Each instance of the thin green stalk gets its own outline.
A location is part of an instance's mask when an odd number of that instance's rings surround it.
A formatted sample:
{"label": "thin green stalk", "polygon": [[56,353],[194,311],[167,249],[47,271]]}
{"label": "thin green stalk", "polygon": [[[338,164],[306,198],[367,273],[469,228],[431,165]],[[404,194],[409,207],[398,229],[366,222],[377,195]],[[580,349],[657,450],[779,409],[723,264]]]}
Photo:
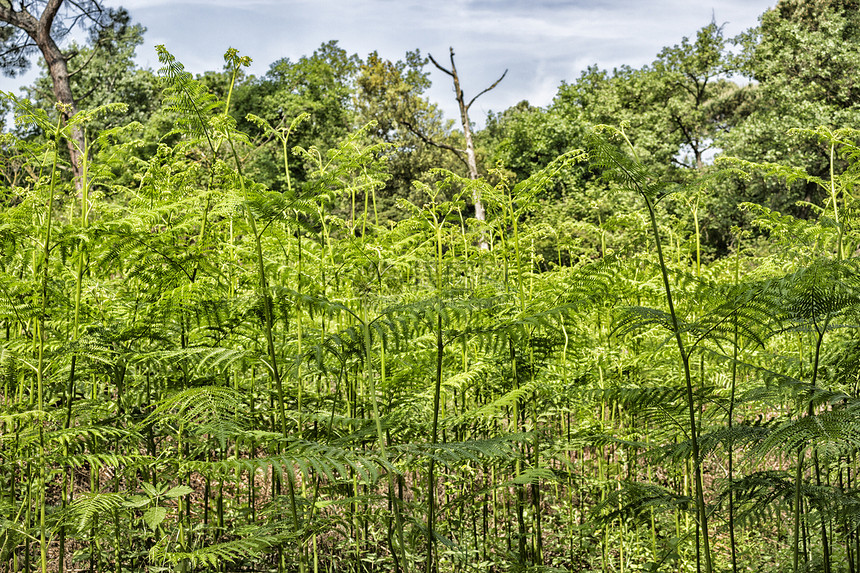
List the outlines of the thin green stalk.
{"label": "thin green stalk", "polygon": [[[728,520],[732,569],[732,573],[737,573],[737,559],[735,529],[734,498],[733,487],[734,483],[734,441],[731,437],[727,443],[728,467],[728,485],[729,489],[728,506]],[[727,424],[730,436],[732,435],[734,412],[736,400],[737,369],[739,345],[738,317],[736,311],[733,318],[733,354],[730,390],[730,398],[727,417]],[[736,287],[739,280],[739,268],[740,248],[736,254],[734,280]]]}
{"label": "thin green stalk", "polygon": [[[59,119],[54,134],[54,146],[51,173],[49,183],[49,195],[47,205],[45,229],[42,257],[41,305],[37,331],[38,344],[37,373],[37,407],[40,412],[44,412],[45,340],[45,325],[48,312],[48,292],[49,262],[51,246],[54,199],[56,182],[57,156],[61,134],[60,128],[62,119]],[[39,477],[39,515],[40,547],[41,558],[40,562],[42,573],[47,573],[47,552],[48,546],[46,518],[45,514],[47,470],[45,459],[44,432],[44,425],[39,423],[39,458],[40,462]]]}
{"label": "thin green stalk", "polygon": [[697,419],[695,413],[695,403],[688,355],[682,338],[672,296],[667,267],[664,260],[654,207],[649,198],[643,194],[648,210],[655,241],[666,296],[672,322],[673,329],[683,366],[685,378],[686,395],[689,417],[696,499],[698,521],[702,534],[706,573],[713,573],[711,556],[709,534],[707,523],[707,513],[704,498],[700,461],[700,449],[698,441]]}
{"label": "thin green stalk", "polygon": [[[431,443],[434,447],[438,440],[438,424],[440,405],[443,356],[444,347],[442,333],[442,225],[435,212],[431,212],[434,220],[436,259],[437,320],[436,329],[436,362],[433,407],[433,416],[431,434]],[[436,570],[435,555],[435,512],[436,508],[435,491],[435,456],[431,456],[429,461],[428,474],[428,514],[425,569],[426,573],[432,573]]]}
{"label": "thin green stalk", "polygon": [[[698,438],[698,426],[695,411],[695,400],[692,385],[692,380],[689,362],[689,356],[686,350],[674,305],[667,267],[663,253],[660,235],[656,219],[655,206],[651,198],[639,185],[635,177],[630,177],[645,202],[649,215],[652,233],[654,238],[666,297],[675,337],[683,367],[685,379],[686,398],[689,416],[689,427],[693,461],[693,469],[695,484],[695,494],[698,522],[703,538],[705,565],[705,573],[712,573],[713,569],[710,547],[710,543],[700,463],[700,450]],[[633,149],[632,144],[622,132],[627,144]]]}
{"label": "thin green stalk", "polygon": [[[380,455],[383,461],[388,464],[385,435],[383,430],[379,406],[375,377],[373,372],[372,357],[372,343],[370,333],[370,328],[367,316],[367,306],[366,301],[362,306],[362,325],[365,349],[365,375],[369,385],[378,444],[380,449]],[[395,489],[395,476],[391,471],[387,472],[388,480],[388,496],[394,512],[399,545],[401,552],[400,558],[403,565],[404,572],[408,573],[407,553],[403,537],[403,527],[402,518],[399,507],[394,495]],[[392,553],[396,555],[396,549],[392,547]],[[384,371],[384,361],[381,367]]]}
{"label": "thin green stalk", "polygon": [[840,224],[835,183],[834,161],[835,157],[835,139],[831,138],[830,142],[829,157],[830,191],[833,204],[835,222],[839,230],[837,241],[837,252],[838,260],[843,260],[844,256],[843,243],[844,223]]}
{"label": "thin green stalk", "polygon": [[794,573],[798,573],[800,565],[799,561],[800,543],[801,515],[801,501],[802,503],[801,490],[802,474],[804,450],[802,447],[798,449],[797,456],[795,479],[794,506],[794,528],[793,532],[794,540],[792,551],[792,563]]}
{"label": "thin green stalk", "polygon": [[[82,298],[82,286],[85,263],[86,253],[83,242],[79,250],[76,270],[72,340],[76,343],[79,339],[81,302]],[[88,227],[89,201],[88,148],[86,142],[86,134],[84,130],[84,146],[81,152],[81,228],[84,232]],[[75,392],[77,352],[72,352],[66,400],[67,405],[64,429],[70,429]],[[65,561],[65,524],[61,524],[59,531],[59,550],[60,556],[58,564],[59,573],[63,573]],[[65,511],[69,500],[69,493],[68,482],[63,479],[62,506]],[[64,454],[68,456],[68,445],[64,445]],[[70,470],[69,478],[71,481],[72,475]]]}
{"label": "thin green stalk", "polygon": [[[804,461],[805,447],[801,446],[798,450],[798,456],[795,480],[794,535],[793,562],[793,572],[798,573],[799,569],[799,541],[801,522],[801,512],[800,508],[802,500],[801,494],[802,486],[802,470]],[[814,357],[812,367],[812,376],[810,387],[813,391],[816,387],[820,354],[824,336],[829,324],[829,316],[821,328],[813,319],[813,324],[816,335],[816,341]],[[830,567],[826,528],[822,516],[822,541],[825,563],[825,572],[829,573]],[[807,407],[807,416],[814,416],[814,403],[811,397]]]}
{"label": "thin green stalk", "polygon": [[[258,279],[258,295],[263,299],[264,315],[264,331],[269,361],[269,368],[271,379],[275,384],[278,400],[277,409],[280,420],[281,432],[284,438],[289,438],[285,406],[285,397],[282,380],[279,369],[273,334],[274,318],[274,313],[265,270],[265,261],[262,248],[261,238],[262,232],[258,230],[255,219],[246,203],[245,207],[246,219],[251,229],[254,240]],[[294,527],[299,531],[300,523],[295,495],[295,485],[292,470],[288,474],[288,490]],[[232,141],[228,140],[239,174],[239,179],[243,196],[246,196],[243,176],[239,159]],[[304,573],[305,567],[304,559],[300,559],[299,564],[300,573]]]}

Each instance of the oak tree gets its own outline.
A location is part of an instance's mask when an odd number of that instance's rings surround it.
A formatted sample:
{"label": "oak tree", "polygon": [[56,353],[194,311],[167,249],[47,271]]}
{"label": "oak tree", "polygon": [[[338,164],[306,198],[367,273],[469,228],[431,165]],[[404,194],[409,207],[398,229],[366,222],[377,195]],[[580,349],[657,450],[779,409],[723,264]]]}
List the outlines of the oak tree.
{"label": "oak tree", "polygon": [[[762,15],[759,25],[741,35],[738,40],[742,50],[737,55],[741,72],[752,81],[744,89],[745,97],[737,113],[740,120],[720,141],[725,154],[751,161],[787,165],[805,170],[809,175],[830,179],[830,150],[828,145],[808,134],[807,130],[822,126],[831,130],[856,126],[860,120],[857,104],[860,88],[857,73],[860,61],[860,0],[781,0]],[[723,194],[725,202],[731,205],[740,201],[755,202],[782,213],[807,218],[816,212],[809,204],[824,200],[828,195],[817,185],[803,180],[790,183],[772,178],[756,176],[733,185],[733,194]],[[837,156],[835,168],[837,172],[846,165]]]}
{"label": "oak tree", "polygon": [[385,143],[384,154],[389,175],[380,197],[380,217],[381,221],[401,219],[404,212],[395,206],[398,198],[423,202],[422,194],[414,185],[415,180],[430,183],[434,180],[433,169],[438,167],[454,170],[460,161],[465,168],[465,158],[457,152],[462,146],[462,140],[452,129],[453,122],[445,119],[439,107],[428,99],[425,93],[432,83],[425,69],[428,59],[418,50],[407,52],[404,59],[394,61],[383,58],[376,52],[370,53],[360,65],[355,84],[354,105],[357,126],[371,125],[368,133],[374,139]]}

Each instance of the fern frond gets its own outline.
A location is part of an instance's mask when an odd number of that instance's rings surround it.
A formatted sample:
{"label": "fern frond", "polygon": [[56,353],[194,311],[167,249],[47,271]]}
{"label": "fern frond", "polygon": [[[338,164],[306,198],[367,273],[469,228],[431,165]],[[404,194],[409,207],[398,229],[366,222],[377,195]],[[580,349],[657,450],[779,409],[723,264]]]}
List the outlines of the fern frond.
{"label": "fern frond", "polygon": [[163,65],[159,72],[165,83],[165,103],[168,109],[179,115],[178,125],[191,135],[197,137],[205,137],[213,154],[215,149],[210,133],[210,120],[215,114],[221,105],[218,99],[213,95],[199,82],[195,80],[163,45],[156,45],[159,60]]}
{"label": "fern frond", "polygon": [[674,190],[674,186],[669,183],[654,177],[644,164],[622,152],[599,134],[598,129],[605,131],[610,131],[615,129],[608,126],[597,126],[587,134],[589,153],[589,162],[592,168],[599,170],[601,176],[605,179],[616,183],[629,190],[638,192],[647,200],[654,204]]}
{"label": "fern frond", "polygon": [[126,499],[126,494],[110,492],[86,492],[79,496],[69,505],[63,518],[65,522],[71,525],[80,533],[86,533],[91,527],[95,519],[104,515],[110,515],[114,511],[122,506]]}
{"label": "fern frond", "polygon": [[440,444],[415,443],[411,444],[396,445],[389,448],[393,459],[411,462],[418,460],[434,459],[441,464],[457,464],[469,461],[483,463],[500,459],[511,459],[517,455],[516,447],[530,439],[530,434],[524,433],[516,433],[480,440],[473,440]]}
{"label": "fern frond", "polygon": [[241,396],[236,390],[220,386],[205,386],[191,388],[169,395],[156,406],[143,422],[143,426],[157,423],[166,417],[176,417],[182,425],[197,435],[210,434],[217,438],[222,448],[226,447],[226,441],[242,427],[242,403]]}
{"label": "fern frond", "polygon": [[650,510],[663,511],[671,509],[678,509],[685,510],[693,506],[693,500],[688,496],[680,495],[664,487],[654,484],[625,481],[619,482],[617,489],[610,489],[606,494],[606,499],[595,505],[591,511],[591,517],[595,522],[607,525],[617,520],[632,521],[641,520],[651,516]]}
{"label": "fern frond", "polygon": [[784,422],[772,431],[754,451],[759,455],[764,455],[777,448],[785,452],[795,452],[800,448],[811,446],[819,448],[829,444],[844,449],[860,447],[860,418],[857,413],[849,410],[832,410]]}
{"label": "fern frond", "polygon": [[[735,503],[737,508],[735,516],[738,525],[748,527],[771,521],[775,513],[793,505],[795,490],[795,484],[789,472],[780,470],[764,470],[734,479],[731,489],[735,497]],[[719,503],[725,504],[728,498],[729,490],[725,490],[720,494]]]}
{"label": "fern frond", "polygon": [[380,470],[398,472],[385,459],[373,452],[361,452],[315,442],[294,440],[286,440],[280,439],[282,453],[271,456],[261,456],[249,459],[235,458],[213,461],[191,460],[183,460],[181,464],[184,470],[198,472],[203,475],[214,478],[227,472],[246,471],[253,473],[260,469],[267,471],[274,471],[283,478],[286,472],[298,469],[308,480],[315,476],[320,476],[332,481],[347,479],[353,471],[364,483],[375,483],[380,475]]}
{"label": "fern frond", "polygon": [[163,540],[152,547],[148,556],[156,563],[176,565],[181,562],[188,563],[193,567],[209,567],[216,568],[243,559],[251,558],[259,555],[271,547],[279,544],[283,541],[277,536],[255,533],[242,538],[208,545],[189,551],[171,551]]}

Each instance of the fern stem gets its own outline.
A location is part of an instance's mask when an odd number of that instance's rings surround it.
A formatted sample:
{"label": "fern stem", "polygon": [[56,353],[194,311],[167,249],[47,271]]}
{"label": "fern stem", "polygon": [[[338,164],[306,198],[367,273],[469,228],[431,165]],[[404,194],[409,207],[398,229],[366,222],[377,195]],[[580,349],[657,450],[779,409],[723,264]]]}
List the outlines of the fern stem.
{"label": "fern stem", "polygon": [[[49,262],[51,247],[53,214],[59,144],[61,135],[60,127],[61,118],[55,127],[54,138],[54,148],[49,185],[49,194],[47,204],[45,230],[42,258],[41,305],[37,330],[38,345],[37,372],[37,407],[40,412],[44,412],[45,343],[46,318],[48,313],[48,292]],[[45,461],[44,426],[40,421],[39,426],[39,458],[40,462],[39,477],[39,528],[41,557],[40,562],[42,573],[47,573],[47,528],[45,510],[47,469]]]}
{"label": "fern stem", "polygon": [[801,495],[802,471],[803,465],[804,447],[798,448],[795,478],[794,507],[794,540],[792,552],[793,573],[799,573],[800,536],[801,524],[801,504],[802,500]]}
{"label": "fern stem", "polygon": [[[443,274],[442,261],[442,223],[438,218],[435,212],[431,211],[434,222],[435,239],[436,273],[436,355],[433,402],[433,415],[431,433],[431,447],[435,448],[438,441],[438,423],[440,407],[443,354],[444,349],[442,327],[442,278]],[[425,572],[430,573],[437,571],[437,565],[435,559],[435,513],[436,507],[435,490],[436,486],[435,473],[435,455],[432,455],[428,463],[428,513]]]}
{"label": "fern stem", "polygon": [[[365,350],[365,375],[369,385],[375,425],[381,458],[385,465],[389,465],[389,460],[386,449],[386,442],[381,419],[375,376],[373,372],[372,357],[372,342],[370,334],[370,327],[367,316],[367,305],[366,300],[362,306],[362,327]],[[389,501],[395,514],[399,545],[402,553],[400,557],[405,572],[408,573],[407,554],[403,539],[402,530],[403,526],[399,508],[394,497],[395,486],[394,475],[391,471],[387,471],[388,481],[388,495]],[[392,554],[396,555],[396,548],[391,547]]]}
{"label": "fern stem", "polygon": [[[737,559],[735,530],[734,483],[734,440],[730,437],[726,446],[728,458],[728,486],[729,490],[728,503],[728,520],[732,569],[732,573],[737,573]],[[734,411],[736,400],[737,370],[739,345],[738,318],[736,311],[733,318],[732,371],[731,375],[729,404],[727,416],[727,424],[729,435],[733,436]],[[739,249],[735,261],[735,285],[738,285]]]}
{"label": "fern stem", "polygon": [[[835,147],[836,142],[834,137],[830,139],[829,159],[830,191],[833,204],[835,222],[838,228],[837,245],[837,256],[840,261],[844,259],[843,240],[845,222],[840,223],[835,183],[834,163]],[[825,567],[830,567],[826,563]]]}
{"label": "fern stem", "polygon": [[666,264],[663,255],[660,237],[656,220],[655,209],[650,198],[642,192],[649,215],[663,281],[664,288],[672,322],[673,330],[684,370],[687,402],[689,416],[691,444],[692,448],[695,489],[698,523],[702,533],[705,562],[705,572],[709,573],[713,571],[711,558],[709,534],[707,522],[707,513],[704,498],[700,461],[700,451],[698,439],[698,425],[695,413],[695,403],[688,355],[682,338],[674,305]]}

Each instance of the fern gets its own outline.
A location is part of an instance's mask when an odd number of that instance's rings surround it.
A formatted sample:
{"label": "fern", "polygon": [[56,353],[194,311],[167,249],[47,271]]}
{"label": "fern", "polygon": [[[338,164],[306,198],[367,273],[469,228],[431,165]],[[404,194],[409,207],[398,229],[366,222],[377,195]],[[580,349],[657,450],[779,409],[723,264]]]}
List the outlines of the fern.
{"label": "fern", "polygon": [[606,499],[593,507],[591,511],[592,518],[596,524],[608,524],[616,520],[637,521],[644,521],[646,515],[650,516],[650,510],[664,511],[671,509],[679,509],[686,510],[695,504],[690,497],[677,494],[659,485],[622,481],[617,489],[611,490],[607,493]]}
{"label": "fern", "polygon": [[215,146],[210,135],[211,129],[210,123],[215,113],[222,106],[217,98],[208,92],[203,85],[196,81],[189,72],[185,71],[184,66],[179,62],[167,51],[163,45],[156,45],[159,61],[164,65],[159,72],[165,83],[165,103],[168,109],[174,112],[179,116],[178,125],[191,135],[195,137],[205,137],[211,152],[215,154]]}
{"label": "fern", "polygon": [[235,435],[237,429],[242,428],[239,415],[242,405],[240,397],[234,389],[217,386],[205,386],[185,389],[170,396],[154,407],[143,423],[144,425],[156,423],[167,417],[175,417],[181,427],[187,428],[193,433],[199,435],[210,434],[217,439],[223,450],[226,446],[227,439]]}
{"label": "fern", "polygon": [[122,506],[126,499],[123,493],[86,493],[74,500],[67,509],[64,519],[79,532],[87,533],[101,515],[109,515]]}

